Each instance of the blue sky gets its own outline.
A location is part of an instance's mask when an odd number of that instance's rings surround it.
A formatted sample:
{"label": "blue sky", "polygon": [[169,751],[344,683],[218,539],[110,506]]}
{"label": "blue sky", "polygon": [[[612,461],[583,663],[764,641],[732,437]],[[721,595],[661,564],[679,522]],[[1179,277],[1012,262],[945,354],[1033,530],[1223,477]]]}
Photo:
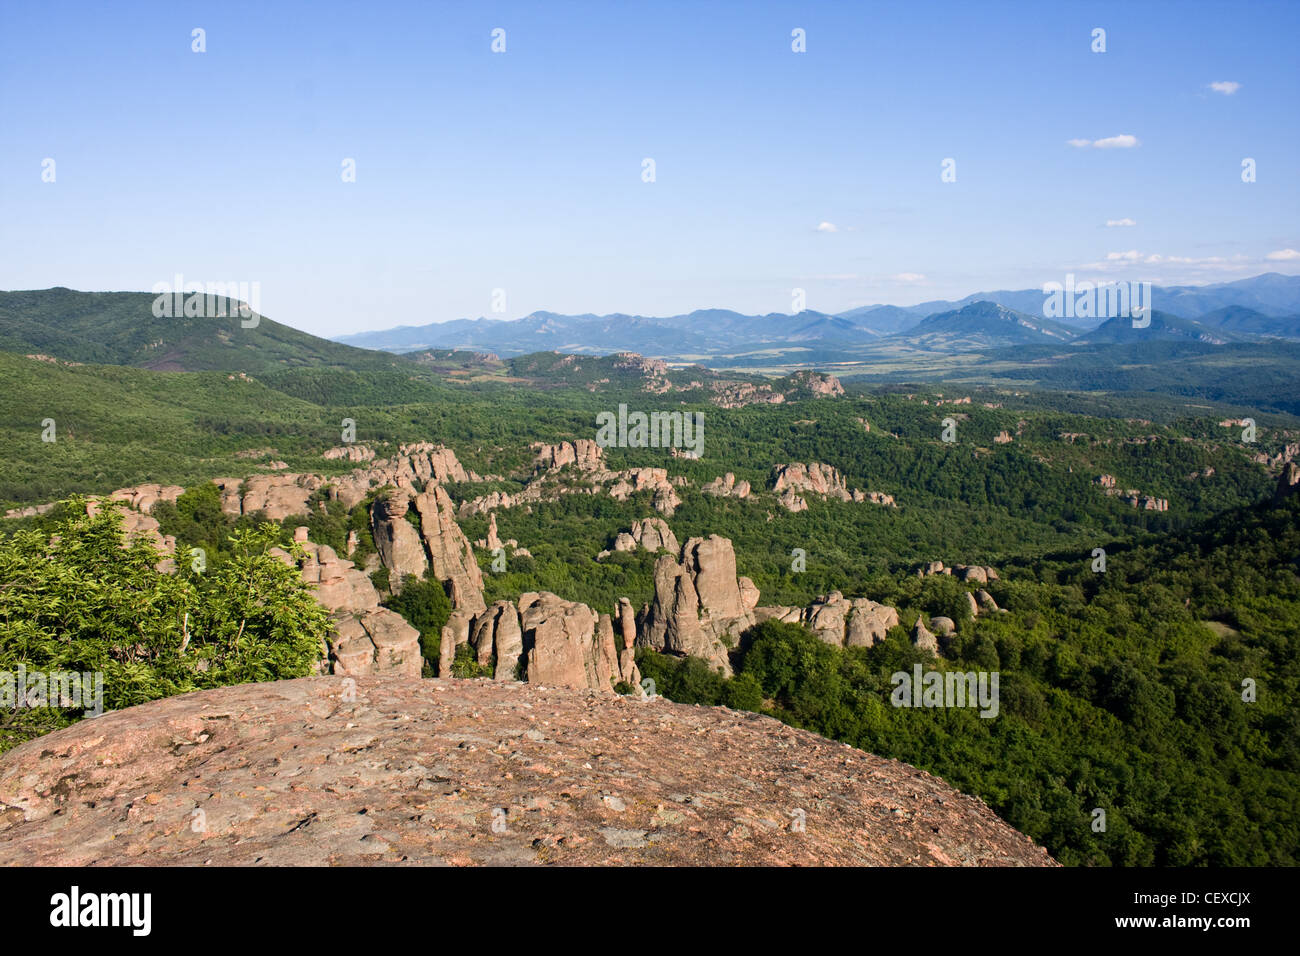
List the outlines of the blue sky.
{"label": "blue sky", "polygon": [[[807,308],[834,312],[873,302],[909,303],[1080,277],[1202,284],[1273,271],[1300,274],[1300,3],[499,3],[5,3],[0,6],[0,289],[146,290],[180,272],[187,280],[259,282],[264,314],[321,335],[492,314],[492,290],[505,289],[505,319],[535,311],[670,314],[717,306],[759,313],[791,311],[793,288],[805,289]],[[1244,157],[1256,159],[1257,182],[1240,181]],[[192,28],[206,30],[206,53],[191,52]],[[806,53],[791,52],[792,29],[806,30]],[[491,30],[506,30],[506,52],[491,52]],[[356,183],[341,182],[343,159],[356,159]],[[1106,29],[1106,53],[1090,51],[1095,27]],[[941,182],[943,159],[956,160],[956,182]],[[655,183],[641,181],[645,157],[656,161]],[[44,159],[55,159],[55,182],[41,182]],[[1136,146],[1093,146],[1116,137],[1135,137]]]}

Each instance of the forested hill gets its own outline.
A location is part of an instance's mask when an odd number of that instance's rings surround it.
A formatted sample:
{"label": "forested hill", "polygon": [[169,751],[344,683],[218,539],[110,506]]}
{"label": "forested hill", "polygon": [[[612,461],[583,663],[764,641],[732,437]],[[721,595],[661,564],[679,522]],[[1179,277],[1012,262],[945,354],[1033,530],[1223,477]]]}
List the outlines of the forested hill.
{"label": "forested hill", "polygon": [[1128,544],[1108,543],[1104,572],[1088,549],[1003,567],[1002,579],[987,586],[1006,613],[958,624],[959,636],[945,651],[945,669],[1001,672],[1001,710],[997,720],[981,720],[968,709],[932,714],[887,706],[891,675],[922,659],[904,632],[919,611],[951,613],[962,586],[945,575],[904,579],[873,593],[903,608],[903,626],[874,648],[831,648],[797,626],[766,622],[745,637],[736,676],[725,680],[697,664],[643,651],[637,661],[667,697],[683,702],[758,707],[793,724],[921,767],[984,799],[1007,821],[1049,848],[1063,863],[1078,865],[1295,865],[1300,844],[1300,494],[1286,500],[1231,510],[1188,531]]}
{"label": "forested hill", "polygon": [[211,297],[212,316],[154,315],[154,294],[134,292],[81,292],[61,287],[45,290],[0,292],[0,350],[42,355],[73,362],[131,366],[164,371],[221,370],[256,375],[279,369],[306,366],[335,366],[361,370],[406,367],[410,364],[397,357],[332,342],[289,327],[255,313],[244,319],[237,310],[238,304],[224,297]]}

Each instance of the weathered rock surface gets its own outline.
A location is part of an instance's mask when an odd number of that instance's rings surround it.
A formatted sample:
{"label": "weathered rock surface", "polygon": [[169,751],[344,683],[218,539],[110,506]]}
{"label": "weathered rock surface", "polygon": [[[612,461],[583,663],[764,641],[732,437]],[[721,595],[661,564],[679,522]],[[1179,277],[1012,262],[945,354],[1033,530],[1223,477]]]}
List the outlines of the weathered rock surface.
{"label": "weathered rock surface", "polygon": [[322,454],[322,458],[329,460],[345,460],[353,462],[362,462],[372,460],[376,457],[375,451],[368,446],[353,443],[330,448]]}
{"label": "weathered rock surface", "polygon": [[355,676],[378,675],[420,677],[423,664],[418,631],[395,612],[380,606],[380,596],[367,574],[357,569],[352,561],[340,558],[331,547],[309,541],[306,526],[295,529],[295,541],[303,550],[303,556],[297,559],[283,549],[273,548],[270,553],[287,565],[298,568],[305,582],[312,587],[317,602],[330,611],[334,624],[326,643],[327,666],[335,674]]}
{"label": "weathered rock surface", "polygon": [[721,640],[728,635],[733,644],[742,632],[755,623],[753,610],[758,600],[758,590],[750,579],[737,576],[734,549],[729,539],[714,535],[705,538],[691,538],[682,548],[680,560],[662,554],[655,566],[655,598],[643,615],[637,639],[642,645],[670,653],[703,657],[726,674],[731,674],[727,645]]}
{"label": "weathered rock surface", "polygon": [[934,561],[921,566],[917,572],[917,576],[925,576],[937,574],[943,574],[957,577],[961,580],[969,582],[986,583],[999,580],[999,576],[996,570],[987,566],[971,566],[960,564],[947,568],[942,561]]}
{"label": "weathered rock surface", "polygon": [[598,614],[586,605],[566,600],[550,592],[530,592],[520,596],[519,602],[526,667],[526,679],[531,683],[612,692],[612,685],[607,681],[602,685],[597,676],[596,659],[601,654],[596,631]]}
{"label": "weathered rock surface", "polygon": [[815,462],[807,464],[798,463],[775,465],[773,473],[773,490],[779,493],[788,488],[798,492],[809,492],[846,501],[851,499],[843,477],[837,468],[823,463]]}
{"label": "weathered rock surface", "polygon": [[410,509],[409,491],[396,489],[378,497],[371,508],[371,530],[376,549],[384,566],[389,569],[390,586],[395,593],[401,591],[406,578],[422,579],[428,567],[424,544],[419,531],[406,517]]}
{"label": "weathered rock surface", "polygon": [[937,637],[925,625],[922,619],[918,617],[911,634],[912,643],[918,648],[928,652],[938,657],[939,649]]}
{"label": "weathered rock surface", "polygon": [[806,500],[801,496],[796,494],[793,489],[787,489],[779,496],[778,503],[792,513],[795,513],[807,510],[808,506]]}
{"label": "weathered rock surface", "polygon": [[806,510],[806,500],[800,495],[810,493],[843,501],[866,502],[894,507],[896,503],[892,496],[881,492],[866,492],[856,489],[851,491],[847,488],[844,477],[835,467],[819,462],[808,463],[778,464],[773,469],[773,491],[779,494],[779,502],[790,511]]}
{"label": "weathered rock surface", "polygon": [[813,395],[823,397],[835,397],[844,395],[845,391],[840,381],[834,375],[808,370],[800,370],[793,373],[790,377],[791,386],[795,388],[807,388]]}
{"label": "weathered rock surface", "polygon": [[180,495],[184,493],[184,487],[177,485],[144,484],[116,490],[110,496],[110,500],[124,502],[134,509],[145,514],[151,514],[154,505],[161,501],[174,504]]}
{"label": "weathered rock surface", "polygon": [[751,486],[749,482],[743,480],[737,481],[734,473],[729,472],[722,476],[714,479],[701,487],[701,493],[717,497],[734,497],[740,499],[747,498],[751,492]]}
{"label": "weathered rock surface", "polygon": [[28,742],[0,757],[0,863],[11,865],[346,865],[379,864],[520,865],[1055,865],[1046,852],[996,817],[983,803],[908,765],[880,758],[754,714],[503,682],[319,677],[283,682],[239,685],[179,696],[104,715]]}
{"label": "weathered rock surface", "polygon": [[457,524],[454,515],[455,507],[449,494],[440,484],[430,484],[423,493],[414,498],[414,505],[420,517],[420,530],[429,560],[430,574],[446,587],[453,608],[465,608],[476,614],[485,609],[482,574],[469,541]]}
{"label": "weathered rock surface", "polygon": [[837,647],[871,647],[885,639],[889,629],[900,624],[898,613],[895,608],[865,598],[847,599],[839,590],[818,599],[806,608],[775,606],[758,607],[753,610],[756,622],[771,620],[805,625],[822,641]]}
{"label": "weathered rock surface", "polygon": [[[256,475],[246,478],[213,478],[221,493],[223,511],[234,516],[262,510],[269,519],[279,521],[293,515],[306,513],[310,496],[321,488],[328,488],[328,494],[349,509],[361,502],[372,490],[389,485],[401,489],[412,489],[419,483],[480,481],[480,476],[464,468],[450,449],[427,442],[399,446],[397,456],[372,461],[370,465],[339,476],[288,473],[272,475]],[[369,461],[374,452],[363,446],[342,446],[325,452],[324,458]]]}
{"label": "weathered rock surface", "polygon": [[574,465],[580,470],[586,471],[603,467],[603,449],[592,439],[578,439],[572,442],[566,441],[554,445],[538,444],[533,447],[537,449],[535,464],[536,470],[558,470],[568,465]]}
{"label": "weathered rock surface", "polygon": [[[640,548],[653,552],[666,550],[674,554],[680,553],[680,545],[674,533],[662,518],[649,517],[635,521],[629,532],[619,532],[614,542],[613,551],[633,551]],[[602,557],[610,552],[602,552]]]}

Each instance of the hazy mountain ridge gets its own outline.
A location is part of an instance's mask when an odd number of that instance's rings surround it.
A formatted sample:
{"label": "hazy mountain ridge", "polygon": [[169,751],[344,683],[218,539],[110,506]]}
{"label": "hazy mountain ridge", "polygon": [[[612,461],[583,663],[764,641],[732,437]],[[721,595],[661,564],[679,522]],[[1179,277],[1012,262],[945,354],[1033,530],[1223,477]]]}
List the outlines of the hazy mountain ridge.
{"label": "hazy mountain ridge", "polygon": [[1064,343],[1075,339],[1076,332],[1060,323],[1007,308],[989,301],[978,301],[958,309],[929,316],[913,328],[892,337],[929,351],[965,351],[1002,346]]}
{"label": "hazy mountain ridge", "polygon": [[[936,300],[912,306],[869,305],[834,314],[813,311],[748,315],[725,309],[703,309],[679,315],[655,317],[617,313],[603,316],[536,312],[517,320],[477,318],[336,336],[338,342],[366,348],[402,352],[424,349],[485,349],[508,356],[549,349],[583,353],[631,350],[655,357],[679,359],[735,357],[770,349],[837,348],[873,351],[884,339],[922,349],[971,350],[1088,334],[1104,323],[1100,318],[1042,318],[1044,294],[1038,289],[977,292],[956,301]],[[1158,308],[1172,317],[1217,325],[1220,315],[1234,334],[1300,337],[1300,321],[1286,320],[1300,312],[1300,276],[1266,275],[1203,287],[1152,287],[1152,298]],[[976,303],[988,303],[1022,315],[1039,326],[1040,338],[1004,335],[1005,329],[986,328],[963,335],[961,329],[947,328],[939,335],[923,324],[932,317],[957,313],[983,322],[988,310],[963,311]],[[1246,321],[1235,310],[1247,309],[1262,318]],[[1171,327],[1170,335],[1181,336],[1185,331]]]}

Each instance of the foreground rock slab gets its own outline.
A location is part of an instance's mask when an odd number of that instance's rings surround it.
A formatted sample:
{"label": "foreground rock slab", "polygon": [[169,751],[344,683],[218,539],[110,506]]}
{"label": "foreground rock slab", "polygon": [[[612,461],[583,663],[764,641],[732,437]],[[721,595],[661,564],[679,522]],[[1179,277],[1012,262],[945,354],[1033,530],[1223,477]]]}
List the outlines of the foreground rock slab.
{"label": "foreground rock slab", "polygon": [[906,764],[876,757],[759,715],[508,682],[324,676],[198,692],[111,713],[28,742],[0,758],[0,862],[9,865],[355,865],[360,864],[533,865],[1055,865],[1046,852],[1000,820],[981,802]]}

